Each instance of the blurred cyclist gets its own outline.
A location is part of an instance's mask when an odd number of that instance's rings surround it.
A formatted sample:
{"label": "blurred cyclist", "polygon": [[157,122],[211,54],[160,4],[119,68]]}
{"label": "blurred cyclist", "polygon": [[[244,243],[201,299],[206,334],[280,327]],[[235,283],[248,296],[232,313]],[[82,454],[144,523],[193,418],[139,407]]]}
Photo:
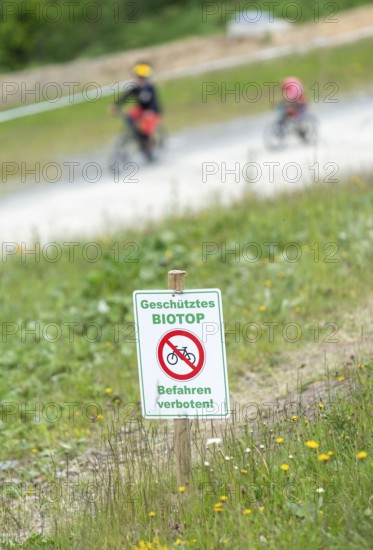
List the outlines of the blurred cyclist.
{"label": "blurred cyclist", "polygon": [[[280,84],[282,93],[283,100],[280,106],[280,124],[283,126],[289,118],[295,118],[300,122],[307,109],[308,102],[304,92],[303,84],[297,77],[285,77]],[[302,134],[302,128],[299,126],[299,133]]]}
{"label": "blurred cyclist", "polygon": [[154,85],[150,78],[152,74],[152,69],[149,63],[145,62],[139,62],[131,69],[135,79],[131,88],[120,96],[113,106],[113,111],[118,112],[120,106],[124,104],[129,98],[134,97],[137,104],[129,109],[126,115],[126,121],[135,137],[139,142],[142,151],[147,155],[149,159],[152,157],[152,151],[154,143],[153,135],[159,123],[161,111],[157,96],[157,93]]}

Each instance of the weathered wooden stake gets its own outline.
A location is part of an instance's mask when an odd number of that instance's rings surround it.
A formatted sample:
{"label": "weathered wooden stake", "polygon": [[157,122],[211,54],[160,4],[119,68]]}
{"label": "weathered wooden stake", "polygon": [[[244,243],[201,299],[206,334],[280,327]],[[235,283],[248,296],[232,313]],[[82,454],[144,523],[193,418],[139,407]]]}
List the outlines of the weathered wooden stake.
{"label": "weathered wooden stake", "polygon": [[[174,446],[176,462],[176,469],[178,486],[185,486],[187,489],[191,480],[191,448],[190,425],[190,420],[187,418],[174,419],[174,431],[175,433]],[[187,273],[185,271],[177,270],[168,271],[168,289],[180,292],[184,290],[184,277]]]}

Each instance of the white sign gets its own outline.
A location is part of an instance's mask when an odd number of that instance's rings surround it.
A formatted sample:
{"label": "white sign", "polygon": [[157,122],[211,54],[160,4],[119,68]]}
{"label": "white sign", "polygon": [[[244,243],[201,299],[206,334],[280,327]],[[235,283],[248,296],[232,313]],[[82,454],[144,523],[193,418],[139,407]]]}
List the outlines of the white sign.
{"label": "white sign", "polygon": [[204,289],[179,291],[134,291],[134,304],[135,322],[138,330],[137,345],[142,410],[144,418],[176,418],[180,417],[227,418],[230,412],[228,383],[224,335],[221,293],[219,289]]}

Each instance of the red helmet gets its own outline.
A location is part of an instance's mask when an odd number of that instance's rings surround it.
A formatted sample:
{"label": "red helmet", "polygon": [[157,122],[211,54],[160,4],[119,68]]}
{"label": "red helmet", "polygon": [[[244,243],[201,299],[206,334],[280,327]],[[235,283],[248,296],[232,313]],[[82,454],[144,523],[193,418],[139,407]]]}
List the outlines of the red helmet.
{"label": "red helmet", "polygon": [[294,77],[287,77],[282,80],[281,84],[281,88],[283,93],[284,99],[291,101],[295,101],[301,98],[303,91],[303,87],[301,82],[298,78]]}

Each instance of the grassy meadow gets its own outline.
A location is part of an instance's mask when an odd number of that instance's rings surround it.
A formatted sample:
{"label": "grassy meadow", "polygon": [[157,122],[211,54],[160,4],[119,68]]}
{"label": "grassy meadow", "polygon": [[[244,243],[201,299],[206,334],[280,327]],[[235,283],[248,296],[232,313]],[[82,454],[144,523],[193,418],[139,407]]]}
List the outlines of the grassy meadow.
{"label": "grassy meadow", "polygon": [[[158,550],[194,548],[198,550],[283,549],[368,550],[373,536],[373,467],[372,424],[373,356],[369,339],[372,331],[373,207],[373,178],[354,175],[344,182],[313,184],[298,192],[265,199],[248,192],[228,209],[217,203],[205,210],[150,223],[143,229],[98,235],[92,242],[81,241],[72,246],[61,241],[32,252],[21,243],[4,243],[0,260],[1,338],[0,371],[1,412],[0,419],[0,548],[35,550],[101,549]],[[132,296],[133,290],[166,288],[169,269],[186,269],[185,288],[220,288],[222,292],[231,404],[236,410],[229,421],[192,421],[193,473],[189,487],[178,486],[175,474],[172,421],[144,421],[141,415]],[[357,43],[211,73],[159,83],[169,132],[265,111],[272,107],[264,82],[278,82],[285,73],[296,73],[304,82],[312,103],[317,82],[322,103],[335,91],[338,102],[352,92],[371,89],[371,38]],[[102,152],[121,125],[107,113],[112,97],[1,124],[2,156],[8,162],[33,164],[76,159],[92,150]],[[235,83],[239,90],[252,81],[263,88],[262,98],[254,102],[221,97],[221,89]],[[3,170],[0,195],[33,182],[6,177]],[[193,2],[187,20],[180,19],[178,31],[185,34],[201,9]],[[216,32],[222,27],[217,15],[202,29],[198,33]],[[203,99],[203,84],[215,83],[220,91]],[[171,6],[165,8],[171,22],[178,12]],[[339,7],[350,7],[358,2],[344,0]],[[142,30],[151,24],[144,18]]]}
{"label": "grassy meadow", "polygon": [[[335,364],[327,373],[321,357],[316,364],[308,361],[307,352],[326,346],[332,351],[345,336],[345,312],[351,314],[368,302],[371,293],[373,188],[370,181],[355,177],[344,184],[317,185],[289,196],[284,194],[271,201],[247,195],[230,209],[220,207],[150,225],[142,231],[100,236],[94,245],[82,242],[72,250],[60,243],[61,257],[54,262],[56,247],[27,255],[23,245],[9,247],[1,263],[2,339],[0,386],[2,397],[0,467],[3,495],[5,542],[17,539],[16,533],[25,528],[28,535],[24,548],[84,548],[88,546],[104,548],[158,548],[193,545],[197,548],[226,548],[261,547],[264,538],[271,549],[305,545],[336,548],[363,548],[369,531],[371,508],[367,477],[371,469],[369,392],[371,388],[371,361],[362,348],[351,360]],[[226,425],[221,447],[206,447],[203,425],[195,434],[193,485],[185,494],[175,486],[170,424],[162,422],[142,423],[139,418],[139,394],[132,305],[132,290],[165,288],[168,270],[176,268],[187,270],[186,288],[217,287],[222,289],[230,388],[234,401],[242,404],[256,399],[250,383],[257,376],[266,384],[268,401],[274,401],[273,382],[287,376],[288,363],[293,354],[299,357],[291,373],[294,382],[304,361],[299,391],[320,380],[325,386],[321,406],[313,401],[307,423],[307,409],[271,419],[267,426],[258,421],[249,426],[242,419]],[[73,508],[67,496],[35,496],[43,484],[67,487],[62,472],[78,460],[72,479],[80,495]],[[53,535],[31,535],[30,509],[48,519],[44,529]],[[101,490],[88,514],[84,490],[94,475]],[[299,483],[297,497],[282,498],[284,482]],[[248,481],[250,487],[231,496],[228,487]],[[320,446],[310,450],[304,443],[314,439]],[[117,496],[118,491],[131,493],[133,500]],[[327,502],[329,492],[338,496],[337,502]],[[223,249],[236,250],[236,254],[225,254]],[[363,451],[369,454],[367,458],[356,458]],[[25,505],[17,515],[13,507]],[[274,489],[269,496],[266,492],[273,482]],[[366,318],[357,319],[363,329]],[[326,495],[314,492],[322,487]]]}
{"label": "grassy meadow", "polygon": [[[265,418],[252,422],[244,417],[224,428],[220,437],[205,439],[196,425],[195,447],[198,454],[190,487],[178,486],[170,464],[165,462],[160,452],[171,454],[171,449],[164,450],[167,433],[145,428],[134,420],[131,425],[140,429],[142,450],[135,450],[130,437],[121,440],[119,448],[112,445],[114,456],[123,455],[123,470],[113,463],[108,477],[97,475],[94,507],[88,498],[81,500],[80,513],[66,529],[60,527],[62,522],[55,520],[56,530],[53,536],[36,538],[36,547],[42,542],[44,548],[84,548],[88,547],[167,550],[173,548],[223,549],[267,547],[273,549],[299,548],[370,549],[373,512],[371,499],[372,453],[370,434],[372,429],[372,363],[341,367],[337,381],[341,388],[329,391],[325,400],[301,403],[291,412],[280,411],[272,424]],[[110,503],[106,494],[111,492],[115,496]],[[161,449],[153,444],[156,439],[162,442]]]}

